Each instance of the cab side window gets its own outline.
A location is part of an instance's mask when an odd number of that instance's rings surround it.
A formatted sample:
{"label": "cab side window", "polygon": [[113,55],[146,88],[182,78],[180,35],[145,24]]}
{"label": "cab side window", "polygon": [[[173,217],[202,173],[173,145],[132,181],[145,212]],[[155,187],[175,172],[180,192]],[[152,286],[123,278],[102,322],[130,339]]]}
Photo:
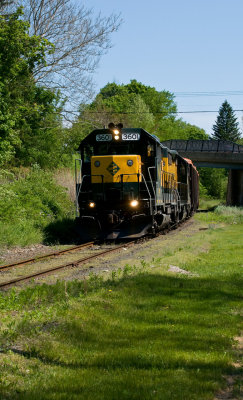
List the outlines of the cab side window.
{"label": "cab side window", "polygon": [[154,145],[150,144],[148,144],[147,147],[147,157],[154,157]]}
{"label": "cab side window", "polygon": [[86,145],[83,150],[83,156],[84,162],[89,162],[91,161],[91,157],[94,155],[93,146],[87,145]]}

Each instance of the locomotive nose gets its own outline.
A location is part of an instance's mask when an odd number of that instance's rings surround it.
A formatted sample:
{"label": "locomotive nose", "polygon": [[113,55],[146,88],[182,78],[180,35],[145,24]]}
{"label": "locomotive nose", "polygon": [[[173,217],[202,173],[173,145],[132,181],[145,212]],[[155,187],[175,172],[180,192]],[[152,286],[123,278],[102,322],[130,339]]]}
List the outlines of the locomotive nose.
{"label": "locomotive nose", "polygon": [[101,183],[105,184],[118,183],[132,183],[141,182],[141,155],[108,155],[106,156],[93,156],[91,160],[91,180],[92,184],[96,184]]}

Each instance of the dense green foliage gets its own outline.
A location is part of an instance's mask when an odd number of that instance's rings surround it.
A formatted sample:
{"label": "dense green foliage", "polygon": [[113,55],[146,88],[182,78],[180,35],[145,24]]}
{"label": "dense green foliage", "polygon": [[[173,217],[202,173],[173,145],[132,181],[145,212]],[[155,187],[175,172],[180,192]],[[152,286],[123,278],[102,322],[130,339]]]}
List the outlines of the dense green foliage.
{"label": "dense green foliage", "polygon": [[25,176],[19,176],[17,180],[13,173],[2,174],[0,195],[0,245],[7,245],[18,244],[23,245],[44,240],[44,228],[55,220],[69,216],[73,209],[72,204],[67,195],[65,189],[55,183],[51,173],[42,171],[38,168],[33,168],[33,170]]}
{"label": "dense green foliage", "polygon": [[221,106],[219,110],[219,112],[215,125],[213,125],[213,137],[214,139],[223,140],[229,140],[234,142],[240,139],[241,134],[239,129],[239,125],[237,121],[237,117],[236,117],[232,108],[230,104],[229,104],[226,99],[223,104]]}
{"label": "dense green foliage", "polygon": [[212,168],[198,168],[200,179],[201,188],[200,193],[203,197],[208,196],[219,199],[225,200],[228,180],[228,171],[224,169]]}
{"label": "dense green foliage", "polygon": [[63,151],[62,135],[60,135],[61,128],[59,99],[57,94],[37,85],[33,77],[33,70],[45,64],[45,56],[53,51],[53,46],[46,40],[40,37],[29,35],[29,24],[21,19],[22,8],[8,16],[0,16],[0,138],[0,167],[8,165],[23,165],[27,166],[36,163],[43,167],[56,167],[60,161],[60,157]]}
{"label": "dense green foliage", "polygon": [[176,118],[177,107],[174,99],[174,95],[168,91],[158,91],[154,88],[143,84],[132,79],[128,85],[123,84],[109,83],[103,88],[100,91],[93,102],[89,105],[80,105],[80,115],[70,132],[70,141],[77,146],[80,139],[89,133],[91,129],[106,126],[112,121],[116,123],[121,122],[126,127],[140,127],[158,136],[161,140],[174,139],[208,139],[204,130]]}
{"label": "dense green foliage", "polygon": [[[241,241],[243,230],[242,224],[219,225],[216,215],[203,214],[203,225],[194,225],[191,234],[187,229],[187,236],[183,231],[173,236],[173,250],[168,249],[168,243],[164,240],[159,242],[156,258],[152,260],[150,254],[141,261],[134,259],[138,266],[126,265],[123,270],[114,271],[108,281],[93,275],[89,279],[69,282],[59,282],[54,285],[38,285],[20,290],[12,290],[0,296],[1,321],[0,340],[2,350],[0,371],[1,379],[0,397],[9,400],[62,400],[66,399],[109,400],[196,400],[212,400],[225,383],[225,377],[230,375],[235,383],[232,398],[240,399],[240,369],[232,365],[237,359],[234,338],[239,335],[241,325],[242,291],[242,260],[243,252]],[[170,265],[179,267],[190,274],[171,273],[167,270]],[[209,227],[206,231],[194,230],[199,226]],[[139,255],[146,256],[143,248]]]}

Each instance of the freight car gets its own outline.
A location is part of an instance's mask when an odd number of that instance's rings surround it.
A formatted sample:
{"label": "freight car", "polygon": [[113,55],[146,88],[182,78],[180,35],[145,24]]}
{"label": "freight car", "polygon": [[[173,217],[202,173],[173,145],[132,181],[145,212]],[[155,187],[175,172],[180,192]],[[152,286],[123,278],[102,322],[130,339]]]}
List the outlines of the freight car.
{"label": "freight car", "polygon": [[183,158],[175,151],[170,150],[162,145],[157,137],[147,132],[143,129],[128,128],[124,129],[121,124],[115,125],[111,123],[107,129],[93,130],[81,143],[78,150],[80,154],[80,163],[76,170],[76,183],[77,223],[79,233],[83,239],[93,239],[97,238],[112,239],[132,239],[141,237],[149,233],[154,234],[165,226],[182,220],[192,215],[198,207],[199,198],[198,191],[198,173],[191,161]]}

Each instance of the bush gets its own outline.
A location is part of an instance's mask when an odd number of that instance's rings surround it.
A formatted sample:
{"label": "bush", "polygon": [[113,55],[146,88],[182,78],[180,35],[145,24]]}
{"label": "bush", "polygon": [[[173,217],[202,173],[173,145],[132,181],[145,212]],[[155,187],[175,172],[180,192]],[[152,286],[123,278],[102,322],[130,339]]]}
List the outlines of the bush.
{"label": "bush", "polygon": [[207,195],[212,198],[223,199],[225,199],[226,195],[227,187],[228,173],[224,169],[210,168],[198,168],[200,179],[200,183],[206,191],[208,193],[201,193],[201,186],[200,189],[200,193],[204,198],[206,194]]}
{"label": "bush", "polygon": [[26,220],[18,221],[13,223],[9,222],[0,222],[0,247],[5,246],[9,247],[16,245],[25,246],[34,243],[39,243],[43,241],[43,233],[41,229],[37,228],[33,222]]}
{"label": "bush", "polygon": [[19,244],[23,245],[29,243],[39,241],[43,233],[44,228],[49,224],[55,220],[65,218],[72,215],[74,207],[67,194],[67,190],[55,183],[51,173],[35,168],[25,178],[21,177],[11,183],[6,183],[1,186],[0,195],[0,224],[1,228],[0,239],[0,244]]}
{"label": "bush", "polygon": [[196,218],[201,221],[208,223],[215,223],[236,224],[243,224],[243,207],[232,207],[221,205],[217,205],[219,206],[215,207],[213,212],[203,213],[197,214]]}
{"label": "bush", "polygon": [[226,220],[233,223],[243,223],[243,207],[232,207],[220,205],[214,210],[215,214],[220,216],[225,217]]}
{"label": "bush", "polygon": [[200,200],[201,198],[205,198],[206,199],[211,197],[209,196],[208,193],[207,189],[203,186],[203,185],[200,180],[199,182],[199,190]]}

